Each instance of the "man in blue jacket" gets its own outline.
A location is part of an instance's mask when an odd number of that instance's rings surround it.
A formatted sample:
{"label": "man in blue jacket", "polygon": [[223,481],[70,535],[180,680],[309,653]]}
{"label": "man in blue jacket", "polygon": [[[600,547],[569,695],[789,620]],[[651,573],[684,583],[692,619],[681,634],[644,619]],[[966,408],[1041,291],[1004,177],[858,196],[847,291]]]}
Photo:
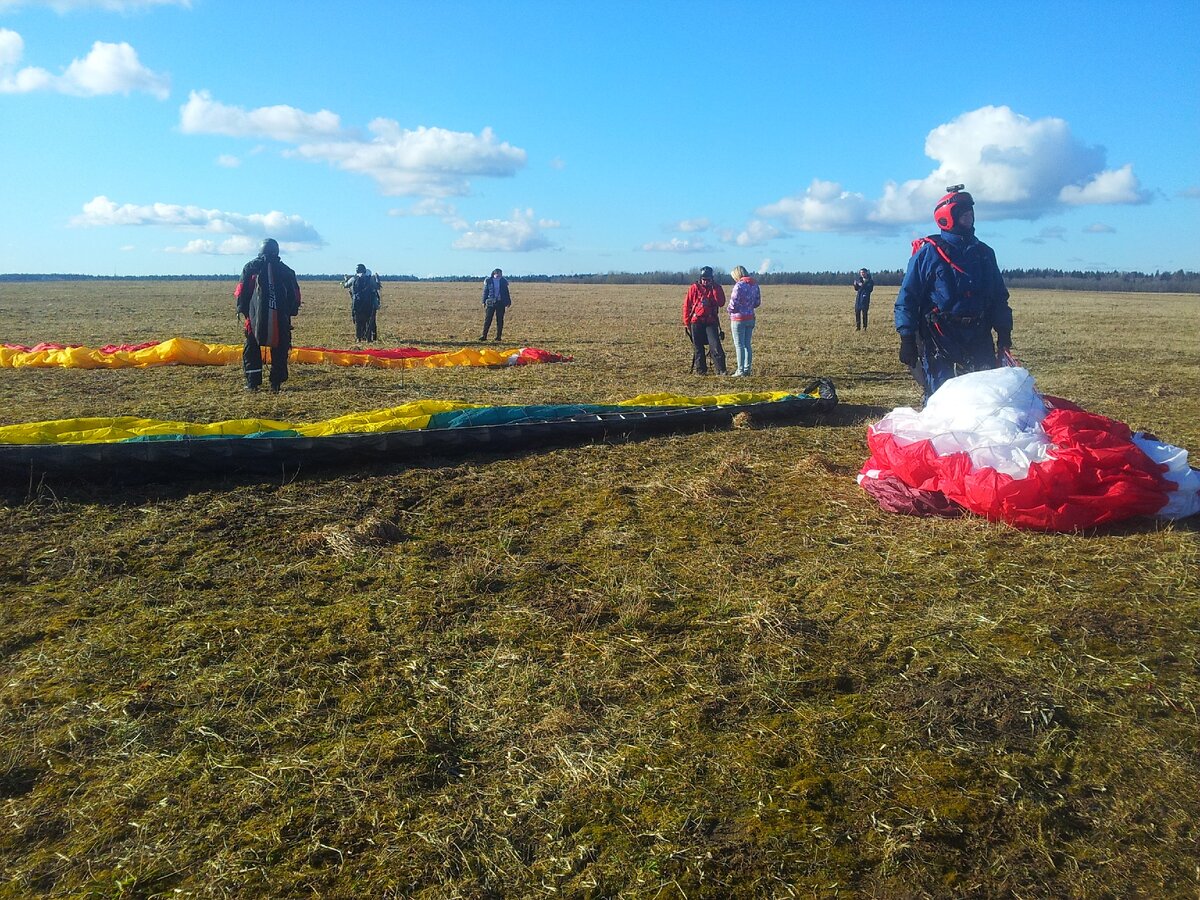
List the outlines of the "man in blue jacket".
{"label": "man in blue jacket", "polygon": [[508,282],[503,276],[502,269],[496,268],[484,283],[483,287],[482,302],[485,309],[485,316],[480,340],[485,342],[494,316],[496,326],[496,334],[494,340],[498,342],[502,339],[505,311],[511,304]]}
{"label": "man in blue jacket", "polygon": [[895,303],[895,325],[900,337],[899,360],[908,367],[927,400],[945,381],[962,373],[998,367],[997,353],[1012,347],[1012,313],[1008,302],[1009,296],[992,249],[974,236],[974,199],[957,184],[936,205],[933,216],[941,232],[913,242],[912,255]]}

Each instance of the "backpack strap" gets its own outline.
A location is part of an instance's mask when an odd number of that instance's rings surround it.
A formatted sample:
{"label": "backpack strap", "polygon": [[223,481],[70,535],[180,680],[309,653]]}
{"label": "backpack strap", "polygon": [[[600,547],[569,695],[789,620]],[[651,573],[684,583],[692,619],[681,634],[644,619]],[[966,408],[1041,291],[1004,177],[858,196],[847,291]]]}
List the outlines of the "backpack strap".
{"label": "backpack strap", "polygon": [[947,242],[939,235],[929,235],[912,241],[912,254],[915,255],[924,245],[932,245],[941,258],[956,271],[962,274],[966,274],[964,270],[953,261],[949,254]]}

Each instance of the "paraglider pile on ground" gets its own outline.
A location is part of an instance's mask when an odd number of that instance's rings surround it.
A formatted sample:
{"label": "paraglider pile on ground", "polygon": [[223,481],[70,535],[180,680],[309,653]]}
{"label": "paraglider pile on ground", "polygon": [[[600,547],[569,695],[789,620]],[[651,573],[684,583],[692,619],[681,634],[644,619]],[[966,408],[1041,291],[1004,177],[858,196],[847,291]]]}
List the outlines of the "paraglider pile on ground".
{"label": "paraglider pile on ground", "polygon": [[918,515],[957,516],[967,511],[1022,528],[1066,533],[1140,516],[1179,520],[1200,513],[1200,471],[1189,467],[1187,451],[1131,429],[1122,423],[1086,411],[1066,400],[1038,394],[1031,373],[1016,366],[964,375],[949,381],[932,395],[922,412],[899,407],[868,429],[869,458],[858,476],[860,485],[887,510]]}
{"label": "paraglider pile on ground", "polygon": [[760,421],[798,417],[828,411],[838,403],[834,385],[820,378],[800,392],[740,393],[693,397],[671,394],[648,394],[611,404],[488,406],[460,401],[422,400],[387,409],[356,413],[314,423],[298,424],[262,419],[243,419],[204,423],[150,420],[133,417],[92,417],[0,426],[0,473],[28,477],[32,473],[54,472],[84,475],[103,470],[117,476],[138,477],[153,473],[212,472],[305,465],[334,465],[371,460],[390,460],[413,453],[534,448],[552,442],[596,439],[610,436],[696,430],[729,424],[735,415],[745,413]]}
{"label": "paraglider pile on ground", "polygon": [[[241,345],[213,344],[179,337],[168,340],[130,344],[112,344],[97,348],[55,343],[42,343],[32,347],[14,344],[0,345],[0,368],[142,368],[168,365],[213,366],[240,364],[242,357]],[[396,348],[340,349],[293,347],[289,356],[290,363],[397,368],[471,366],[508,366],[571,361],[569,357],[532,347],[501,349],[465,347],[456,351],[422,350],[414,347]],[[270,348],[263,348],[265,359],[270,362]]]}

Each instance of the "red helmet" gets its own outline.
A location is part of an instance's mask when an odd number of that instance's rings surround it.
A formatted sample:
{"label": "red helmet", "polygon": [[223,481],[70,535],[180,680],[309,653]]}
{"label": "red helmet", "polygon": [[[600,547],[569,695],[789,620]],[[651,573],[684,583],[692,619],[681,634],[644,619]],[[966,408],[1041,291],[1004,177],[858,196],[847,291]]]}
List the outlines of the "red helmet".
{"label": "red helmet", "polygon": [[973,209],[974,203],[971,194],[963,190],[963,184],[946,187],[948,192],[935,206],[934,215],[935,222],[941,230],[952,231],[959,225],[960,216],[968,209]]}

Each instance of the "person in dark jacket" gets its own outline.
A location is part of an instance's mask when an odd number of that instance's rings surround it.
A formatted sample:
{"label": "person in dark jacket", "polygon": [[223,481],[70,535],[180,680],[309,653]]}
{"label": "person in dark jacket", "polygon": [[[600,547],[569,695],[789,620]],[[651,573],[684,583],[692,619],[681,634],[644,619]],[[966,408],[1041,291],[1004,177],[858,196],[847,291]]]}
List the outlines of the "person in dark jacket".
{"label": "person in dark jacket", "polygon": [[873,280],[867,268],[862,268],[852,285],[856,291],[855,308],[856,330],[866,329],[867,325],[871,296],[874,286]]}
{"label": "person in dark jacket", "polygon": [[377,313],[380,306],[381,283],[377,275],[361,263],[356,266],[355,274],[347,277],[343,282],[343,287],[351,292],[351,315],[356,327],[356,342],[371,342],[377,340]]}
{"label": "person in dark jacket", "polygon": [[294,271],[279,259],[279,244],[270,237],[262,242],[259,255],[245,265],[234,293],[239,317],[245,317],[243,359],[243,369],[246,390],[259,391],[263,376],[262,346],[270,348],[271,361],[269,382],[272,392],[278,392],[288,376],[288,357],[291,347],[292,329],[291,320],[299,311],[301,304],[300,288]]}
{"label": "person in dark jacket", "polygon": [[704,266],[701,271],[699,279],[690,286],[686,295],[682,312],[683,324],[693,344],[693,371],[700,375],[707,375],[706,344],[711,352],[716,374],[726,376],[726,360],[721,341],[718,310],[725,305],[726,299],[723,289],[714,279],[712,267]]}
{"label": "person in dark jacket", "polygon": [[1013,321],[1008,294],[992,248],[975,238],[974,199],[957,184],[935,206],[934,219],[941,232],[913,242],[913,253],[895,302],[894,319],[900,339],[899,358],[922,389],[925,401],[947,380],[965,372],[994,368],[999,364],[997,353],[1011,348]]}
{"label": "person in dark jacket", "polygon": [[496,332],[494,340],[498,342],[502,339],[505,311],[511,304],[508,282],[504,277],[501,268],[496,268],[484,283],[483,287],[482,302],[485,309],[485,314],[480,341],[486,341],[491,324],[494,317],[496,325]]}

